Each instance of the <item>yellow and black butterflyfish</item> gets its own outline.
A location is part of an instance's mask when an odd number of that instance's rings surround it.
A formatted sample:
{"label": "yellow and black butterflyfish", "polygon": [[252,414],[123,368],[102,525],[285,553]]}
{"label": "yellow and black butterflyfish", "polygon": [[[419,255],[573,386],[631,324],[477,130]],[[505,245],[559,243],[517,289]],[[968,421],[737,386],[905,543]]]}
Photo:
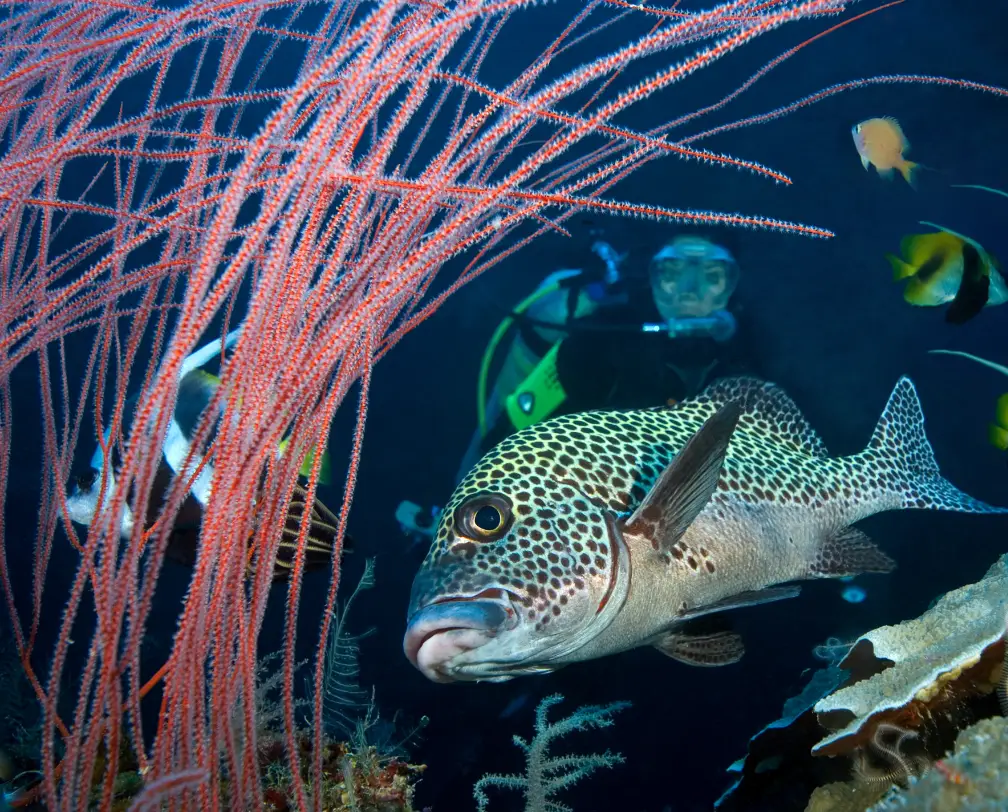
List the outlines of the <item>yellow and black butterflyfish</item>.
{"label": "yellow and black butterflyfish", "polygon": [[937,233],[906,235],[900,243],[900,256],[885,254],[892,267],[895,281],[908,280],[904,292],[904,299],[915,306],[937,306],[949,304],[945,319],[950,323],[961,324],[975,317],[984,307],[1002,304],[1008,301],[1008,290],[996,259],[974,240],[938,225],[922,221],[922,224],[937,229]]}

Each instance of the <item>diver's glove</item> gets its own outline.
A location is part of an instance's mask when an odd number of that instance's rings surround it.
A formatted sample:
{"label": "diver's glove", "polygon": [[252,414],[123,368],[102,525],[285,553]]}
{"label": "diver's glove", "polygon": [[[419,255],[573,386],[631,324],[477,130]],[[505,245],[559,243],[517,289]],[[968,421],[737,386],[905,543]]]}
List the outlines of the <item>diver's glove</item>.
{"label": "diver's glove", "polygon": [[737,329],[737,323],[734,317],[729,311],[723,309],[712,312],[708,317],[692,317],[672,319],[662,326],[670,338],[691,337],[708,337],[720,343],[730,340],[734,335]]}

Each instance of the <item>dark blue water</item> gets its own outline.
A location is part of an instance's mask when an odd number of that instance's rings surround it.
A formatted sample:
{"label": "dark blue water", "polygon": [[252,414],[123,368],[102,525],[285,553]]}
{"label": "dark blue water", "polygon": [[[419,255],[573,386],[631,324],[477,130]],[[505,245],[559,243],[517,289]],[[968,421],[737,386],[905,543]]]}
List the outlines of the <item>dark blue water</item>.
{"label": "dark blue water", "polygon": [[[721,669],[691,669],[647,649],[503,684],[432,685],[409,664],[400,650],[410,583],[426,550],[404,539],[392,515],[401,499],[444,505],[475,422],[476,376],[484,347],[498,321],[546,275],[584,254],[588,231],[575,220],[568,223],[572,237],[548,234],[462,291],[396,347],[375,373],[362,462],[350,528],[359,550],[344,562],[345,584],[356,581],[366,556],[377,555],[377,584],[355,607],[358,623],[379,628],[363,645],[361,683],[374,686],[384,716],[431,717],[412,759],[429,765],[417,792],[417,807],[449,812],[475,808],[471,786],[485,772],[522,772],[522,759],[510,736],[531,734],[534,707],[543,696],[560,691],[568,698],[555,715],[583,704],[630,700],[612,729],[573,735],[557,752],[619,751],[627,763],[593,777],[561,798],[579,812],[706,810],[730,782],[723,770],[744,753],[748,738],[779,715],[783,701],[800,691],[802,670],[816,665],[810,650],[829,636],[845,637],[917,615],[939,594],[980,577],[1007,545],[1004,520],[946,514],[900,513],[874,517],[863,528],[900,563],[895,574],[858,579],[869,595],[859,606],[843,602],[839,583],[809,583],[798,600],[749,610],[733,618],[748,647],[742,663]],[[738,294],[754,332],[752,354],[761,374],[786,388],[836,455],[853,453],[865,445],[894,382],[907,373],[918,386],[938,460],[949,480],[981,499],[1008,505],[1008,459],[986,443],[986,425],[1008,380],[963,360],[927,355],[931,348],[962,349],[1008,364],[1008,307],[988,310],[964,327],[947,325],[941,309],[914,309],[904,302],[883,256],[926,219],[971,235],[995,255],[1008,255],[1008,199],[949,186],[976,182],[1008,190],[1005,144],[1008,100],[971,91],[906,84],[854,90],[768,124],[712,137],[700,146],[767,165],[793,178],[791,187],[735,170],[661,158],[611,191],[610,197],[672,207],[759,214],[829,228],[837,235],[828,241],[767,232],[706,229],[698,232],[730,246],[743,270]],[[988,0],[910,0],[810,45],[709,123],[765,112],[837,82],[895,72],[937,74],[1008,86],[1008,6]],[[774,56],[828,25],[823,21],[785,27],[652,98],[619,121],[644,130],[721,97]],[[898,118],[912,145],[909,157],[928,166],[915,190],[862,169],[849,132],[853,123],[882,114]],[[499,86],[527,63],[581,4],[566,0],[519,13],[491,53],[483,80]],[[674,225],[598,216],[592,219],[642,269],[653,252],[683,228]],[[305,582],[300,647],[307,657],[325,593],[325,578],[311,575]],[[614,28],[576,53],[580,59],[613,49],[642,28],[638,25]],[[337,482],[352,423],[352,408],[343,409],[332,432]],[[279,643],[283,589],[277,589],[264,633],[264,651]],[[34,504],[35,478],[15,480],[7,504]],[[36,371],[26,366],[14,383],[30,398],[37,390]],[[8,524],[31,539],[33,515],[17,515]],[[522,809],[518,796],[499,795],[491,810]],[[659,68],[662,58],[626,73],[629,82]],[[525,704],[504,720],[500,712],[524,694]],[[184,590],[185,573],[171,569],[172,588]],[[163,618],[165,642],[175,624],[167,611]],[[335,487],[321,496],[336,506],[341,494]],[[30,454],[31,436],[18,439]]]}

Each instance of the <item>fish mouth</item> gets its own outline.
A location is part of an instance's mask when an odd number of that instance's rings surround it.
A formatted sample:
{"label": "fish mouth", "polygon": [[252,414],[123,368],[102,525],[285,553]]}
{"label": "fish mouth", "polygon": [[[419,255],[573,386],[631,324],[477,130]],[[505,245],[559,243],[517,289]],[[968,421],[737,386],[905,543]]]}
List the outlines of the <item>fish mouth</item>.
{"label": "fish mouth", "polygon": [[515,608],[518,596],[499,588],[489,588],[471,596],[457,596],[435,600],[417,611],[409,619],[403,642],[404,653],[413,665],[430,680],[440,683],[452,682],[462,678],[452,664],[459,656],[482,646],[496,638],[500,632],[513,628],[518,623],[518,613]]}

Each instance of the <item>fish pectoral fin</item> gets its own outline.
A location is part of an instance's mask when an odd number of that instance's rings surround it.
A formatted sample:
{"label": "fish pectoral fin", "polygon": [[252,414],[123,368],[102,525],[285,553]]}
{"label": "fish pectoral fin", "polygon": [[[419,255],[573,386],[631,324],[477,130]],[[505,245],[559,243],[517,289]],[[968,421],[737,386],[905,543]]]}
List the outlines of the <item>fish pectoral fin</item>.
{"label": "fish pectoral fin", "polygon": [[741,592],[716,602],[704,605],[688,611],[679,617],[680,620],[689,619],[724,611],[755,606],[763,604],[796,597],[800,594],[800,587],[795,584],[790,586],[776,587]]}
{"label": "fish pectoral fin", "polygon": [[820,546],[818,554],[810,569],[810,577],[840,577],[868,573],[888,573],[895,569],[896,565],[895,561],[887,555],[863,532],[855,528],[847,527],[831,536]]}
{"label": "fish pectoral fin", "polygon": [[670,551],[707,504],[716,488],[730,439],[740,417],[741,410],[738,404],[730,403],[721,407],[691,438],[662,473],[655,484],[623,526],[623,532],[649,539],[656,549]]}
{"label": "fish pectoral fin", "polygon": [[867,172],[870,166],[870,160],[866,154],[861,154],[860,156],[863,167]]}
{"label": "fish pectoral fin", "polygon": [[733,664],[741,660],[744,653],[744,646],[741,636],[734,632],[722,631],[709,634],[690,634],[679,632],[668,632],[656,640],[652,645],[659,651],[673,659],[688,665],[703,667],[714,667]]}

